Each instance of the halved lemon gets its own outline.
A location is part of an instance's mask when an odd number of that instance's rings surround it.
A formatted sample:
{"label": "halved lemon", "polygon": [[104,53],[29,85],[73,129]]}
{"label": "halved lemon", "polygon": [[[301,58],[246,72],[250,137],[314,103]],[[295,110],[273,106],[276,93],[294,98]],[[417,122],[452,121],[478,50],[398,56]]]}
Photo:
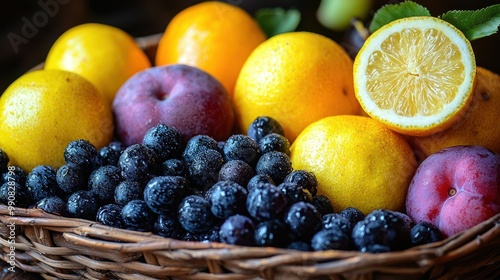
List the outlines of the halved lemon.
{"label": "halved lemon", "polygon": [[380,121],[399,133],[417,136],[430,135],[447,128],[454,124],[471,100],[476,72],[476,65],[473,50],[469,41],[461,31],[446,21],[433,17],[410,17],[394,21],[384,26],[369,36],[355,59],[354,66],[354,76],[355,94],[363,109],[369,116]]}

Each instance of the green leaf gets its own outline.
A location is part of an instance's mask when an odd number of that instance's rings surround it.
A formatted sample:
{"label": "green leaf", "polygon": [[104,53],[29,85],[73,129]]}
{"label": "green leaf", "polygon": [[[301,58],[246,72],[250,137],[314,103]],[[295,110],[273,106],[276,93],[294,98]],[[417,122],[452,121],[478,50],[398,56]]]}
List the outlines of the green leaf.
{"label": "green leaf", "polygon": [[440,18],[450,23],[463,32],[467,39],[471,41],[477,39],[491,35],[496,33],[500,24],[500,4],[496,4],[482,9],[471,11],[472,10],[460,11],[455,10],[446,12]]}
{"label": "green leaf", "polygon": [[371,22],[369,26],[369,30],[372,34],[374,32],[383,26],[395,20],[407,17],[418,16],[431,16],[430,12],[423,6],[411,1],[407,1],[397,4],[388,4],[383,6],[375,13]]}
{"label": "green leaf", "polygon": [[278,34],[293,31],[296,29],[300,21],[301,17],[300,11],[296,9],[290,9],[286,10],[282,8],[264,8],[256,11],[255,18],[268,37],[271,37]]}

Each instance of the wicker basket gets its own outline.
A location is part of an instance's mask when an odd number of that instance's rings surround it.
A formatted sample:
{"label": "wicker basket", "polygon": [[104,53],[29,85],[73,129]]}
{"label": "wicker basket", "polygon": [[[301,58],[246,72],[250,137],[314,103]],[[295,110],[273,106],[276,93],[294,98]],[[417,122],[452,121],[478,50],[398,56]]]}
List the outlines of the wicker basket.
{"label": "wicker basket", "polygon": [[496,279],[500,276],[500,214],[462,233],[442,241],[408,249],[404,251],[378,254],[370,254],[351,251],[336,251],[302,252],[286,249],[236,246],[218,243],[208,243],[181,241],[165,238],[151,234],[113,228],[90,221],[66,218],[45,213],[37,209],[14,209],[12,215],[6,206],[0,205],[0,242],[3,246],[2,259],[9,261],[10,246],[8,238],[11,233],[8,225],[15,224],[17,230],[16,234],[15,263],[21,269],[38,273],[47,279],[234,279],[399,279]]}
{"label": "wicker basket", "polygon": [[[107,227],[91,221],[67,218],[49,214],[37,209],[10,208],[0,204],[0,242],[3,248],[0,255],[4,261],[14,260],[15,266],[23,270],[37,273],[46,279],[217,279],[225,280],[248,279],[453,279],[500,279],[500,214],[466,231],[441,241],[397,252],[374,254],[336,250],[313,252],[303,252],[285,249],[236,246],[219,243],[208,243],[181,241],[161,237],[157,235]],[[159,34],[137,39],[139,43],[150,57],[154,57]],[[15,236],[15,251],[11,251],[11,236]],[[33,69],[39,69],[43,65],[39,65]],[[15,232],[11,230],[15,224]]]}

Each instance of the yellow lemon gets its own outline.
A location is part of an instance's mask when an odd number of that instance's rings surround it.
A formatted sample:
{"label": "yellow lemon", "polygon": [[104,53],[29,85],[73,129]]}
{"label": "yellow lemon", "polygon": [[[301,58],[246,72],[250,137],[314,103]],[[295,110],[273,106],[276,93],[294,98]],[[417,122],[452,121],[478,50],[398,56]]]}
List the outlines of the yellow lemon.
{"label": "yellow lemon", "polygon": [[61,35],[52,46],[45,61],[45,69],[57,69],[64,70],[76,73],[82,76],[94,84],[101,93],[107,98],[110,105],[117,91],[126,80],[134,74],[151,66],[151,63],[146,55],[130,35],[118,28],[102,24],[92,23],[88,23],[71,28]]}
{"label": "yellow lemon", "polygon": [[277,120],[283,127],[286,137],[292,142],[303,129],[311,123],[328,116],[346,114],[357,114],[360,107],[354,93],[352,71],[352,60],[344,50],[332,40],[321,35],[309,32],[290,32],[273,36],[255,49],[244,64],[235,86],[234,99],[239,127],[243,131],[247,131],[251,123],[259,116],[268,116]]}
{"label": "yellow lemon", "polygon": [[64,150],[70,141],[80,139],[86,139],[98,148],[106,145],[111,141],[113,134],[113,118],[110,106],[106,99],[100,95],[96,88],[87,80],[76,74],[60,70],[39,70],[22,75],[9,86],[0,98],[0,148],[6,152],[10,158],[10,163],[19,166],[28,172],[38,165],[49,165],[56,168],[64,164]]}
{"label": "yellow lemon", "polygon": [[451,127],[445,130],[429,136],[423,137],[411,137],[410,141],[418,154],[422,159],[442,149],[453,146],[460,145],[478,145],[489,149],[500,154],[500,127],[499,123],[500,115],[500,75],[494,73],[482,67],[477,67],[477,73],[472,102],[467,110],[459,120]]}
{"label": "yellow lemon", "polygon": [[466,109],[471,99],[476,69],[474,54],[469,41],[462,32],[447,22],[434,17],[410,17],[394,21],[382,27],[368,37],[355,59],[354,66],[354,80],[356,96],[365,112],[373,118],[382,122],[394,130],[406,135],[427,136],[452,126]]}
{"label": "yellow lemon", "polygon": [[415,157],[409,145],[403,137],[372,118],[360,116],[342,115],[328,117],[313,123],[303,130],[292,145],[291,150],[291,158],[294,170],[306,170],[314,173],[318,181],[318,194],[323,194],[331,200],[336,212],[349,207],[354,207],[366,214],[377,209],[388,209],[396,211],[404,211],[407,190],[417,165]]}

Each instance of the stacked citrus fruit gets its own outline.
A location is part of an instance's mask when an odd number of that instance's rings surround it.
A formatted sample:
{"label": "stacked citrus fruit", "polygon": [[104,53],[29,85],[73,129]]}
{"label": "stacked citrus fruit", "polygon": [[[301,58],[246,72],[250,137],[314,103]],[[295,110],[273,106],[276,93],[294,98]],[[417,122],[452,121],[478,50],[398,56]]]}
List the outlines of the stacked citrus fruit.
{"label": "stacked citrus fruit", "polygon": [[66,31],[53,45],[49,52],[43,69],[23,75],[8,88],[0,100],[0,111],[2,116],[0,122],[0,147],[8,151],[12,163],[17,165],[28,171],[38,165],[49,165],[56,168],[64,164],[63,151],[70,141],[82,138],[86,139],[99,148],[108,144],[114,136],[114,123],[111,105],[117,90],[125,80],[137,72],[151,66],[147,57],[130,35],[117,28],[100,24],[84,24]]}

